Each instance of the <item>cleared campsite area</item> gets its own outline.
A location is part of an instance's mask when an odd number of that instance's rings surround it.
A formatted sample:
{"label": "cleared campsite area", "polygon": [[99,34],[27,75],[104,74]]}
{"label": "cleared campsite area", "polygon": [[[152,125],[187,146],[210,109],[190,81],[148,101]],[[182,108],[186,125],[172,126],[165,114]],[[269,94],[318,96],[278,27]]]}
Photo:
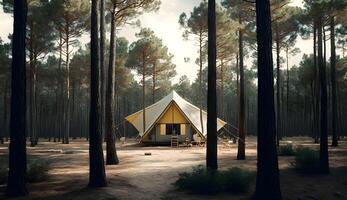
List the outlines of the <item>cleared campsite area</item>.
{"label": "cleared campsite area", "polygon": [[[117,147],[120,164],[113,166],[105,166],[110,186],[100,189],[87,188],[88,180],[88,143],[84,140],[73,140],[69,146],[58,143],[42,142],[34,148],[28,147],[29,159],[34,158],[41,161],[46,160],[49,164],[49,178],[43,182],[30,184],[30,196],[24,199],[89,199],[93,200],[132,199],[217,199],[248,199],[253,192],[254,183],[249,193],[240,195],[220,194],[216,196],[206,195],[196,195],[178,191],[173,184],[178,178],[178,174],[190,170],[195,166],[205,163],[205,147],[182,147],[178,148],[164,147],[145,147],[136,145],[136,141],[129,141],[124,145],[118,144]],[[288,199],[347,199],[347,193],[345,189],[347,185],[347,141],[341,141],[341,145],[337,148],[330,148],[330,157],[331,175],[301,175],[291,168],[290,164],[294,158],[289,156],[279,156],[279,161],[281,177],[281,184],[284,196]],[[232,167],[239,167],[256,171],[256,137],[249,137],[247,144],[247,159],[243,161],[236,161],[237,144],[218,144],[218,151],[219,165],[222,170]],[[316,149],[320,146],[312,144],[311,138],[286,138],[283,143],[292,142],[294,146],[304,146]],[[0,146],[0,160],[4,162],[7,151],[7,144]],[[0,185],[0,195],[5,189],[5,185]],[[145,157],[144,153],[152,153]],[[5,196],[0,196],[1,200]]]}

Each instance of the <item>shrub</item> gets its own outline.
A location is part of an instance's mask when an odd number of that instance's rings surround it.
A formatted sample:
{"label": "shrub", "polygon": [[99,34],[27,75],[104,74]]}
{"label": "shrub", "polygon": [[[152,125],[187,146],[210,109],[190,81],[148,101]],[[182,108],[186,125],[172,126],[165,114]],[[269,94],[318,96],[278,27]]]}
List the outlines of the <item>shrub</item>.
{"label": "shrub", "polygon": [[302,173],[306,173],[310,174],[319,173],[320,171],[319,155],[318,152],[308,148],[298,148],[297,151],[294,162],[291,163],[293,167],[297,170]]}
{"label": "shrub", "polygon": [[229,170],[225,171],[212,171],[208,170],[202,166],[197,166],[199,167],[194,167],[192,172],[188,173],[187,172],[179,174],[179,178],[175,183],[177,187],[181,190],[186,190],[190,191],[194,193],[203,194],[212,194],[224,191],[234,193],[240,193],[248,191],[252,180],[254,179],[254,174],[250,172],[243,170],[239,168],[233,168]]}
{"label": "shrub", "polygon": [[[44,160],[44,161],[36,159],[28,159],[27,166],[27,179],[29,183],[41,182],[46,180],[48,179],[48,175],[49,167],[50,163],[48,161]],[[0,156],[0,185],[7,183],[8,171],[8,161],[7,163],[8,157],[2,158]]]}
{"label": "shrub", "polygon": [[288,145],[280,146],[279,149],[279,155],[282,156],[295,156],[296,152],[295,153],[295,149],[294,149],[292,144],[286,144]]}
{"label": "shrub", "polygon": [[225,190],[233,193],[243,193],[248,191],[250,187],[251,183],[255,178],[255,174],[251,172],[244,170],[240,168],[235,167],[235,168],[230,169],[227,171],[222,173],[225,180]]}
{"label": "shrub", "polygon": [[36,182],[40,182],[44,181],[48,179],[49,164],[47,161],[31,160],[32,161],[28,162],[27,174],[28,182],[34,183]]}
{"label": "shrub", "polygon": [[222,178],[220,177],[218,172],[213,172],[207,169],[200,165],[198,167],[194,167],[192,172],[191,173],[187,173],[187,172],[179,174],[179,179],[175,182],[178,187],[178,188],[184,190],[188,190],[194,193],[207,194],[218,193],[222,185]]}

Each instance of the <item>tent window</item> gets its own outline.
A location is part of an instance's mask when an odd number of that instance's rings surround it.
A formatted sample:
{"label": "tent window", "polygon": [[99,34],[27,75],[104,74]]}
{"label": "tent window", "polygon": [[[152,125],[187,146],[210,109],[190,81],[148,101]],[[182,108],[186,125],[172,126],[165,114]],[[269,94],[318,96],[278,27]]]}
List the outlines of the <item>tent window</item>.
{"label": "tent window", "polygon": [[181,135],[185,135],[186,133],[186,124],[181,124],[180,130],[181,129],[180,131]]}
{"label": "tent window", "polygon": [[166,124],[160,124],[160,135],[166,135]]}
{"label": "tent window", "polygon": [[181,128],[180,124],[166,124],[166,135],[180,135],[181,133],[180,127]]}

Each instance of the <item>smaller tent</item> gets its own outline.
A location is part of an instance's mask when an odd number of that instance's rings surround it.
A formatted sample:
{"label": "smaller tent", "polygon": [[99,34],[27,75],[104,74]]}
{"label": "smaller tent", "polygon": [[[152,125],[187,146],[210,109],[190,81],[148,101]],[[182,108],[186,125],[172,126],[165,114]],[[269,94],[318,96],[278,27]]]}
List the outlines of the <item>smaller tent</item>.
{"label": "smaller tent", "polygon": [[[140,142],[144,143],[159,144],[170,143],[172,135],[177,135],[180,142],[196,140],[197,137],[200,140],[206,140],[207,115],[206,111],[202,111],[202,122],[201,124],[200,109],[187,101],[180,96],[173,90],[171,93],[157,102],[137,112],[126,117],[126,120],[130,122],[138,130],[141,137]],[[226,123],[222,119],[217,119],[217,131],[221,129]],[[146,118],[143,120],[143,115]]]}

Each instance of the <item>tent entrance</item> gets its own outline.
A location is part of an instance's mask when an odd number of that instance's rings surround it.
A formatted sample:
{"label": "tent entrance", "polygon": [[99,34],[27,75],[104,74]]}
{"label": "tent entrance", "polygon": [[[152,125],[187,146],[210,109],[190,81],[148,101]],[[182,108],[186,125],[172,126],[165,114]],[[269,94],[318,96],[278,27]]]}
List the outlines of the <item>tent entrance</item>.
{"label": "tent entrance", "polygon": [[166,135],[181,135],[181,124],[166,124]]}

